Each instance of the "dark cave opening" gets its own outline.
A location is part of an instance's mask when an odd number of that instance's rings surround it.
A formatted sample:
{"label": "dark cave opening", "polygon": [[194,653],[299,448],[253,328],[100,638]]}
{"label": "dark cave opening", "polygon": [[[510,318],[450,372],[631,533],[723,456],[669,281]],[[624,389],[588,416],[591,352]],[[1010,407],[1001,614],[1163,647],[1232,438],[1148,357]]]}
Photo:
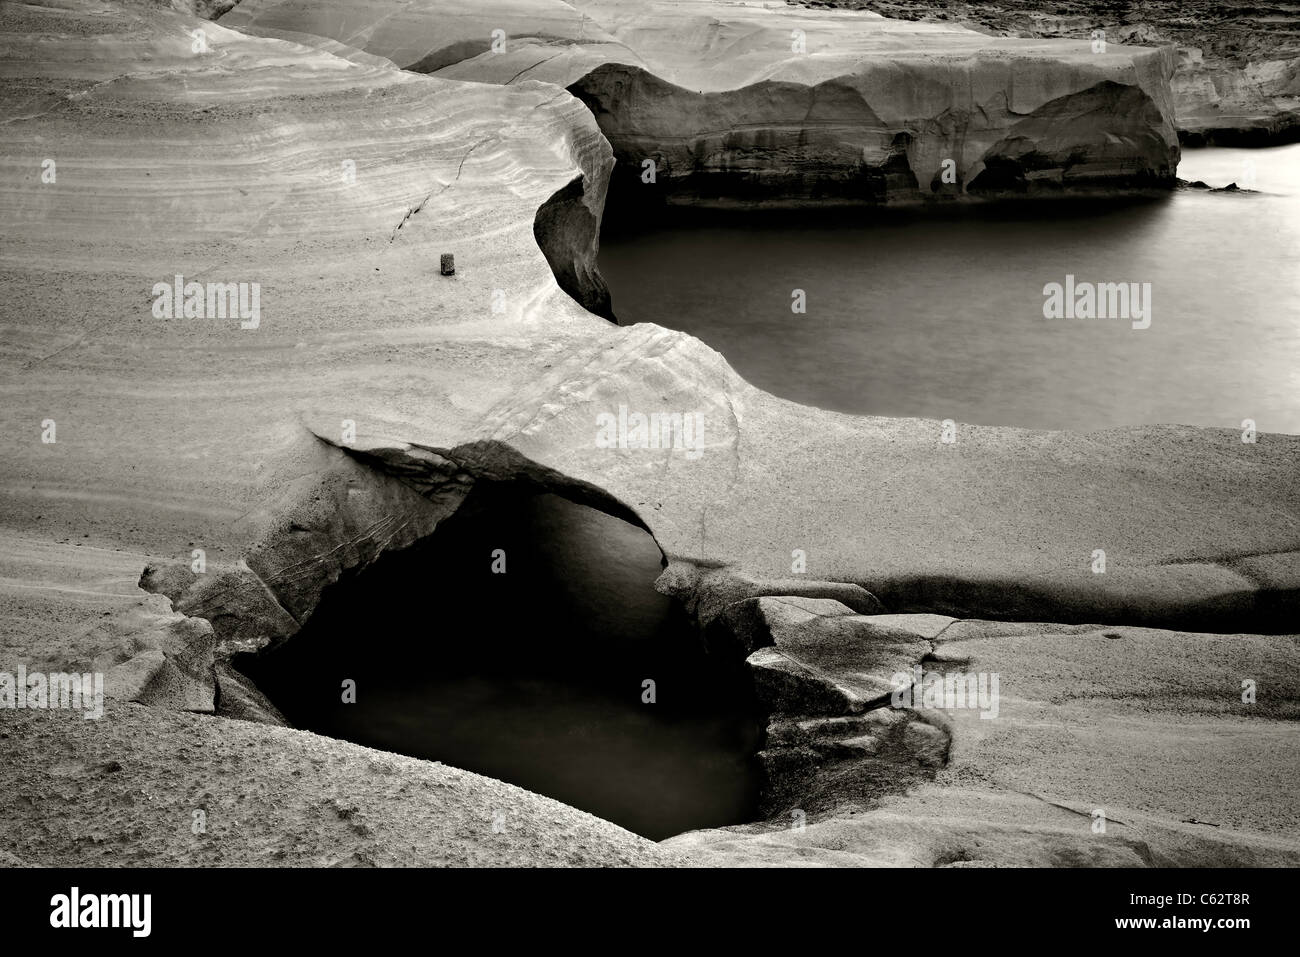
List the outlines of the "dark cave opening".
{"label": "dark cave opening", "polygon": [[[744,662],[709,656],[684,608],[652,588],[664,560],[658,546],[644,528],[521,482],[479,482],[453,517],[417,545],[384,557],[326,589],[316,610],[293,639],[271,650],[234,661],[297,727],[380,749],[438,761],[506,781],[569,804],[655,840],[693,829],[746,822],[757,816],[759,773],[756,757],[764,725]],[[355,681],[355,702],[344,702],[344,681]]]}

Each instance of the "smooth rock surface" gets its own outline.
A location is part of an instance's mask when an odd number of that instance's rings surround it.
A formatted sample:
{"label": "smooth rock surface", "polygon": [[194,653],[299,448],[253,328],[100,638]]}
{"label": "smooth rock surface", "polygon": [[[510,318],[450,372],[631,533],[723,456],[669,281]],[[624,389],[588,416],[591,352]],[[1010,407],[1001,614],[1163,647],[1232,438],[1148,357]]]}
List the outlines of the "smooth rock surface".
{"label": "smooth rock surface", "polygon": [[[246,0],[220,20],[223,25],[276,36],[320,35],[383,57],[406,69],[452,78],[506,84],[535,79],[567,87],[590,107],[616,154],[622,194],[654,202],[895,201],[922,197],[1068,188],[1171,186],[1178,156],[1169,79],[1175,65],[1169,51],[1112,45],[1100,53],[1080,42],[993,38],[955,25],[906,23],[857,12],[816,11],[792,5],[701,0],[489,0],[468,10],[454,0],[324,0]],[[655,167],[656,185],[643,189],[646,161]]]}

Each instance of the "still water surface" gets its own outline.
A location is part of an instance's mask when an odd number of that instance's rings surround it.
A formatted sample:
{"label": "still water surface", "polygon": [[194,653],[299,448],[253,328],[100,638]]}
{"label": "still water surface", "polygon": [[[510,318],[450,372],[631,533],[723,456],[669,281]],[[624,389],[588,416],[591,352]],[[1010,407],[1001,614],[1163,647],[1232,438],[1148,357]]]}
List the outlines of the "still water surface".
{"label": "still water surface", "polygon": [[[634,525],[555,495],[510,485],[486,484],[428,539],[330,587],[301,632],[276,652],[238,662],[295,726],[392,752],[435,760],[521,785],[656,839],[693,829],[752,820],[757,808],[760,719],[741,662],[721,662],[702,654],[698,633],[681,608],[653,588],[663,557],[650,535]],[[507,802],[498,818],[467,824],[510,831],[523,825]],[[344,680],[355,681],[355,703],[343,702]],[[504,553],[504,573],[492,571],[496,551]]]}
{"label": "still water surface", "polygon": [[[1300,144],[1264,150],[1185,150],[1179,176],[1218,187],[1253,177],[1257,194],[1225,194],[1184,190],[1156,200],[790,214],[693,212],[638,232],[603,236],[600,261],[620,323],[648,321],[689,332],[723,353],[738,372],[762,389],[799,402],[844,412],[946,418],[975,423],[1057,429],[1092,429],[1154,422],[1237,428],[1248,417],[1263,431],[1300,433],[1300,149]],[[1044,319],[1044,286],[1069,275],[1079,281],[1151,283],[1151,326],[1144,330],[1117,319]],[[792,314],[792,290],[805,290],[807,314]]]}

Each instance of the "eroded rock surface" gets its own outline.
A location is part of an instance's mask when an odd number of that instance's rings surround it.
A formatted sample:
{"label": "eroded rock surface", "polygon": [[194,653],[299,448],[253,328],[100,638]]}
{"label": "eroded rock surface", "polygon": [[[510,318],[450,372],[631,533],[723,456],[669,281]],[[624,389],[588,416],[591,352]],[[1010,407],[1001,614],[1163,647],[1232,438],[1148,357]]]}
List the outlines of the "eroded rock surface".
{"label": "eroded rock surface", "polygon": [[[590,107],[616,154],[619,196],[630,202],[895,201],[924,197],[1087,188],[1169,187],[1179,158],[1168,79],[1175,65],[1170,52],[1115,45],[1098,54],[1087,43],[994,38],[953,25],[904,23],[856,13],[815,11],[777,4],[738,4],[709,0],[582,0],[571,5],[554,0],[492,0],[467,8],[451,0],[423,0],[419,3],[287,0],[244,0],[221,24],[277,37],[317,34],[386,58],[406,69],[452,78],[510,84],[536,79],[566,87]],[[649,163],[656,177],[652,188],[644,188]]]}
{"label": "eroded rock surface", "polygon": [[619,866],[681,863],[676,855],[618,827],[539,795],[472,773],[285,728],[166,712],[137,705],[113,705],[98,723],[64,712],[20,712],[5,717],[0,734],[0,840],[23,865],[76,867],[141,866],[399,867],[416,866]]}
{"label": "eroded rock surface", "polygon": [[[221,711],[246,721],[184,713],[200,702],[147,695],[148,707],[111,696],[97,721],[70,710],[0,710],[0,866],[570,866],[673,865],[680,860],[619,827],[520,788],[461,770],[272,725],[282,719],[246,679],[212,660],[211,630],[205,621],[160,611],[169,601],[161,595],[143,595],[133,582],[147,556],[127,551],[52,544],[6,536],[0,546],[0,671],[24,661],[29,669],[62,670],[72,661],[99,668],[121,658],[121,645],[156,634],[174,672],[187,662],[206,677],[208,711],[214,677],[220,687]],[[182,627],[206,629],[206,642],[170,643]],[[172,689],[171,683],[151,681],[141,687],[154,693]],[[195,832],[195,811],[203,811],[202,830]],[[111,688],[124,665],[107,673]],[[206,648],[206,663],[192,656]]]}
{"label": "eroded rock surface", "polygon": [[[763,757],[772,779],[765,795],[767,823],[684,834],[665,843],[703,863],[926,866],[1128,866],[1287,865],[1300,861],[1300,824],[1287,784],[1300,769],[1300,745],[1291,728],[1300,707],[1300,637],[1180,633],[1152,629],[953,620],[930,615],[852,616],[847,609],[796,599],[760,598],[771,644],[750,656],[757,683],[773,712]],[[856,689],[883,679],[892,667],[906,673],[917,667],[944,680],[973,675],[998,678],[995,707],[981,707],[963,697],[929,702],[919,696],[865,710]]]}
{"label": "eroded rock surface", "polygon": [[1111,10],[1082,0],[947,0],[941,4],[915,0],[802,0],[808,7],[869,10],[895,19],[958,23],[999,36],[1091,39],[1097,34],[1108,43],[1148,46],[1177,45],[1179,62],[1172,79],[1177,126],[1182,140],[1187,144],[1252,145],[1292,141],[1300,136],[1300,13],[1289,3],[1227,3],[1204,0],[1152,0]]}

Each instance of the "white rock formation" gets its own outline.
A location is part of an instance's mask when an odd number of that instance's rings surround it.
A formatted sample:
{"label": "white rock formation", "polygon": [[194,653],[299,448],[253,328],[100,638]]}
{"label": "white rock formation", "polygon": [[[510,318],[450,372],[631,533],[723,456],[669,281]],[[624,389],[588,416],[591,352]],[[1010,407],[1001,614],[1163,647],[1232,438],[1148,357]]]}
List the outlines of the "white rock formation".
{"label": "white rock formation", "polygon": [[1087,41],[1003,39],[944,24],[904,23],[862,13],[716,0],[531,0],[490,0],[467,9],[455,0],[353,2],[349,0],[247,0],[221,19],[222,24],[274,36],[318,34],[390,59],[403,68],[447,77],[507,84],[536,79],[567,87],[589,105],[616,153],[622,178],[633,184],[653,161],[659,198],[674,201],[892,201],[927,196],[1088,187],[1170,186],[1179,156],[1169,84],[1174,51],[1110,45],[1096,53]]}
{"label": "white rock formation", "polygon": [[[0,222],[5,290],[0,343],[0,415],[7,437],[0,500],[0,664],[120,659],[126,634],[97,624],[105,611],[130,621],[143,566],[205,552],[216,581],[170,593],[180,613],[209,619],[220,642],[253,641],[287,632],[332,577],[419,536],[463,480],[524,474],[551,487],[619,502],[645,523],[672,562],[660,586],[703,609],[771,591],[759,582],[792,578],[791,550],[806,551],[808,595],[870,614],[877,594],[893,612],[944,600],[957,618],[1032,609],[1073,620],[1165,621],[1175,612],[1202,616],[1201,630],[1275,627],[1293,613],[1300,579],[1300,438],[1268,434],[1245,446],[1236,431],[1162,427],[1076,435],[962,426],[957,445],[941,445],[938,421],[838,416],[780,400],[754,389],[700,341],[656,326],[614,327],[574,299],[600,306],[593,258],[613,154],[588,109],[557,86],[523,76],[498,86],[412,74],[356,48],[384,19],[358,4],[355,31],[307,44],[246,34],[143,0],[10,5],[0,26]],[[0,795],[48,793],[48,753],[119,750],[126,774],[95,793],[119,834],[137,833],[144,811],[116,800],[145,786],[179,809],[239,751],[237,780],[218,796],[246,822],[196,860],[248,864],[269,852],[290,863],[338,863],[334,849],[392,864],[435,804],[446,822],[415,850],[411,863],[668,861],[622,830],[495,783],[394,760],[401,781],[436,796],[394,796],[388,777],[358,784],[360,748],[287,730],[118,703],[102,723],[27,712],[5,742]],[[1044,53],[983,58],[970,38],[970,56],[932,60],[961,80],[914,93],[931,112],[964,83],[1015,79],[1015,90],[983,135],[1004,136],[1013,113],[1053,134],[1045,103],[1089,97],[1110,70],[1124,95],[1158,101],[1158,57],[1141,52],[1069,64]],[[78,795],[61,804],[0,807],[0,845],[31,864],[97,862],[115,847],[32,822],[82,814]],[[701,451],[599,446],[596,417],[619,409],[703,415]],[[161,319],[152,307],[177,274],[192,282],[260,284],[257,328],[214,315]],[[305,843],[282,835],[320,800],[364,788],[378,841],[342,825]],[[141,646],[143,675],[205,672],[206,664],[160,638]],[[523,809],[526,840],[501,847],[462,825],[487,822],[498,800]],[[176,863],[192,848],[158,836],[131,846],[129,861]],[[167,703],[209,708],[210,685],[203,679],[164,695]],[[238,622],[223,613],[226,596],[262,596]],[[875,43],[923,44],[926,31],[882,31]],[[875,69],[873,82],[926,74],[902,65]],[[1112,571],[1091,575],[1088,555],[1102,546]],[[889,109],[902,116],[905,87],[887,85]],[[440,254],[455,254],[456,276],[439,275]],[[221,701],[235,697],[214,665]],[[557,53],[581,65],[585,46]]]}

